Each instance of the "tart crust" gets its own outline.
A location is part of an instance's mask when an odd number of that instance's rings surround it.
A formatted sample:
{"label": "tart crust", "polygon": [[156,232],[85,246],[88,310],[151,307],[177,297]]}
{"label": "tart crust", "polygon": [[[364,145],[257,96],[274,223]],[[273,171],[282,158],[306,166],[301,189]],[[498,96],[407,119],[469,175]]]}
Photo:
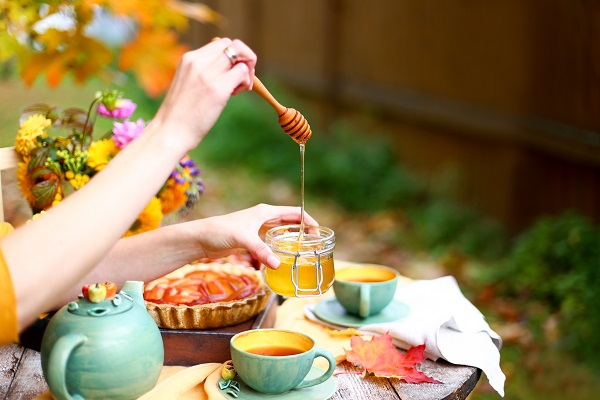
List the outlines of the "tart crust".
{"label": "tart crust", "polygon": [[147,310],[160,328],[188,330],[195,329],[209,329],[220,328],[235,325],[247,321],[265,309],[271,293],[264,282],[260,272],[247,266],[228,263],[212,262],[188,264],[158,279],[179,279],[185,277],[188,273],[196,271],[216,271],[239,276],[244,274],[257,282],[258,292],[245,298],[237,300],[201,304],[192,306],[154,303],[150,300],[145,302]]}

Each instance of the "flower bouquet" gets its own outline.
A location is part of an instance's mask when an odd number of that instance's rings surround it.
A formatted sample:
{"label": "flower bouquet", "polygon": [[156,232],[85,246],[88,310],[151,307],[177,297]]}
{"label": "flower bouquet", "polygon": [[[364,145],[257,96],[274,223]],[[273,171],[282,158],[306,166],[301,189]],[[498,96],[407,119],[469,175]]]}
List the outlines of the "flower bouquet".
{"label": "flower bouquet", "polygon": [[[15,150],[22,158],[17,171],[18,182],[22,194],[29,204],[35,217],[82,187],[100,171],[124,148],[141,134],[149,123],[140,118],[134,121],[130,119],[137,107],[135,103],[128,99],[124,99],[118,91],[108,90],[96,94],[87,111],[79,108],[68,108],[64,109],[43,104],[34,104],[25,109],[20,121],[21,125],[15,140]],[[166,215],[179,215],[194,207],[203,191],[203,183],[199,177],[200,171],[188,155],[181,160],[160,190],[151,200],[124,236],[129,236],[158,228]],[[114,119],[112,130],[100,136],[95,134],[94,128],[97,117]],[[60,131],[68,133],[61,136]]]}

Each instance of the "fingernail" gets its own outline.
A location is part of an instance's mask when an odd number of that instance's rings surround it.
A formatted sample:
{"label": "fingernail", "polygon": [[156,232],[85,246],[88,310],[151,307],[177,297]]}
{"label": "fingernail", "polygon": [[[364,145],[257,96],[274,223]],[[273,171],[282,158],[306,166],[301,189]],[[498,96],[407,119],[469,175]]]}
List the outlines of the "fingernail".
{"label": "fingernail", "polygon": [[275,269],[279,268],[280,262],[279,258],[274,255],[269,255],[267,259],[267,265],[272,268]]}

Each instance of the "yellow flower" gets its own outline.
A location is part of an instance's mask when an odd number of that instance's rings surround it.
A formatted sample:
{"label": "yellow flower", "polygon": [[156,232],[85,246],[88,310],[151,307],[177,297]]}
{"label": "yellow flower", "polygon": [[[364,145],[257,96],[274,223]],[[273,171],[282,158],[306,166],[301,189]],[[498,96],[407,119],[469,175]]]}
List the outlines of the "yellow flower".
{"label": "yellow flower", "polygon": [[51,120],[40,114],[36,114],[31,116],[21,125],[15,140],[15,150],[24,157],[29,155],[31,151],[37,148],[37,137],[39,136],[43,138],[49,137],[45,129],[51,126],[52,122]]}
{"label": "yellow flower", "polygon": [[32,193],[31,190],[32,185],[28,174],[27,173],[29,161],[29,157],[26,157],[23,162],[18,162],[18,168],[16,172],[19,187],[23,196],[31,206],[35,203],[35,198]]}
{"label": "yellow flower", "polygon": [[54,199],[52,203],[52,206],[54,206],[61,202],[63,198],[62,195],[59,190],[56,194]]}
{"label": "yellow flower", "polygon": [[120,150],[112,139],[105,139],[91,143],[91,144],[88,150],[88,155],[89,155],[87,163],[90,167],[98,171],[102,170],[108,163],[112,158],[116,156]]}
{"label": "yellow flower", "polygon": [[160,192],[159,197],[161,201],[162,205],[162,211],[164,216],[174,211],[179,209],[185,205],[187,201],[187,197],[186,190],[190,187],[190,183],[187,181],[181,184],[177,184],[174,178],[172,177],[168,179],[164,189]]}
{"label": "yellow flower", "polygon": [[43,209],[41,212],[34,214],[33,215],[31,219],[26,222],[28,223],[38,218],[44,214],[45,214],[45,212]]}
{"label": "yellow flower", "polygon": [[157,197],[153,197],[150,202],[138,217],[129,229],[123,236],[124,237],[132,236],[141,233],[155,229],[159,227],[163,217],[161,201]]}
{"label": "yellow flower", "polygon": [[[88,181],[89,183],[90,177],[87,175],[83,175],[79,174],[75,175],[71,171],[67,171],[66,176],[69,181],[74,188],[75,190],[79,189],[84,186]],[[71,174],[68,173],[71,172]],[[68,177],[71,176],[70,178]]]}

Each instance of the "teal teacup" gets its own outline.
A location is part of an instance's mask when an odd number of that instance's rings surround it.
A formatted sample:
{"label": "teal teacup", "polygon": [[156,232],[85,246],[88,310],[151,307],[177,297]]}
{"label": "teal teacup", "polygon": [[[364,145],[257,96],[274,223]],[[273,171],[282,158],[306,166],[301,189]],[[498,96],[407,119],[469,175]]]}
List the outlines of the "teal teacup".
{"label": "teal teacup", "polygon": [[[313,339],[301,333],[290,331],[274,329],[258,329],[237,333],[230,341],[230,348],[233,365],[240,378],[251,388],[261,393],[278,394],[294,389],[300,389],[316,385],[324,382],[332,376],[336,365],[335,357],[328,351],[316,347]],[[328,360],[329,368],[320,376],[314,379],[305,379],[312,367],[313,362],[316,357],[323,357]]]}
{"label": "teal teacup", "polygon": [[333,286],[334,293],[337,300],[348,313],[364,318],[377,314],[390,304],[394,297],[396,291],[399,274],[395,269],[377,265],[369,265],[367,266],[354,266],[342,268],[336,271],[336,277]]}

